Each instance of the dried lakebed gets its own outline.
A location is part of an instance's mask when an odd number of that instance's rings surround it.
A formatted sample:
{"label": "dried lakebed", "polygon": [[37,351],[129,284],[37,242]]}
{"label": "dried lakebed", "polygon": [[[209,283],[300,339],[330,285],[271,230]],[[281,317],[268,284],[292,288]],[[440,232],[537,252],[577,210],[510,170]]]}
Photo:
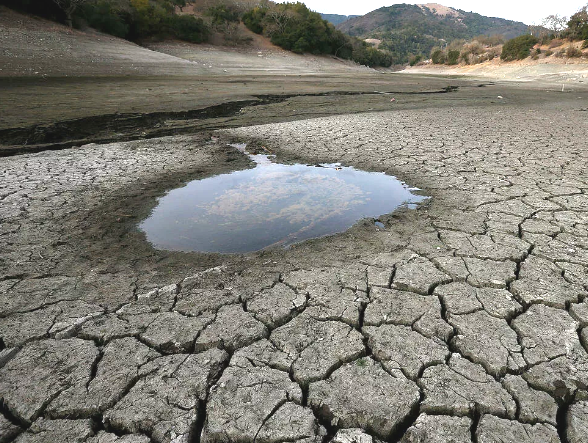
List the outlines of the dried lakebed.
{"label": "dried lakebed", "polygon": [[[245,153],[256,164],[255,168],[193,181],[181,188],[173,190],[161,198],[149,217],[138,226],[146,233],[147,240],[159,249],[186,251],[232,253],[248,253],[274,246],[286,246],[306,240],[345,231],[360,219],[388,214],[400,206],[413,204],[423,201],[424,197],[412,194],[410,189],[400,181],[385,174],[361,171],[335,164],[306,165],[302,164],[285,165],[276,162],[273,156],[262,154],[249,155],[244,145],[233,145]],[[383,223],[376,221],[381,228]]]}
{"label": "dried lakebed", "polygon": [[423,189],[430,202],[380,218],[384,228],[361,222],[345,233],[243,256],[155,251],[135,229],[134,210],[182,182],[234,170],[247,162],[226,150],[225,141],[201,137],[174,137],[6,157],[0,168],[0,294],[0,397],[0,441],[35,442],[321,442],[382,441],[397,442],[585,442],[588,434],[588,303],[588,173],[585,167],[587,121],[574,102],[563,99],[539,106],[465,107],[341,116],[222,131],[217,136],[262,143],[288,161],[314,164],[339,162],[369,171],[385,171]]}

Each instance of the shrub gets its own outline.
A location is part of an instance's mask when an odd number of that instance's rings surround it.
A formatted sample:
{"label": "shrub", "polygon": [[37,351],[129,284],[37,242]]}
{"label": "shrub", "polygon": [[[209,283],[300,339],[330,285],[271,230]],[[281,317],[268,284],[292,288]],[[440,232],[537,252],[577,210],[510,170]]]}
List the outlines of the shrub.
{"label": "shrub", "polygon": [[414,66],[419,63],[422,59],[422,55],[418,54],[419,55],[412,55],[409,59],[409,64],[410,66]]}
{"label": "shrub", "polygon": [[390,54],[384,51],[378,50],[373,47],[369,46],[363,41],[357,41],[353,46],[352,54],[350,58],[357,63],[372,67],[380,66],[387,67],[391,66],[392,62],[392,58]]}
{"label": "shrub", "polygon": [[482,44],[475,40],[464,44],[461,49],[460,54],[460,58],[464,63],[469,64],[474,64],[479,63],[481,58],[480,55],[484,53],[485,50]]}
{"label": "shrub", "polygon": [[572,45],[570,45],[566,48],[565,52],[567,57],[571,58],[575,58],[582,57],[583,54],[581,50]]}
{"label": "shrub", "polygon": [[531,49],[538,41],[536,37],[529,35],[523,35],[510,40],[505,43],[502,50],[501,59],[505,61],[521,60],[528,57]]}
{"label": "shrub", "polygon": [[583,42],[582,49],[584,49],[588,48],[588,39],[587,39]]}
{"label": "shrub", "polygon": [[242,20],[246,27],[255,33],[262,34],[264,29],[263,21],[267,13],[267,8],[259,7],[255,7],[243,15]]}
{"label": "shrub", "polygon": [[431,55],[432,63],[435,64],[444,64],[446,61],[446,56],[442,49],[434,49]]}
{"label": "shrub", "polygon": [[501,50],[503,50],[499,47],[493,47],[488,50],[488,60],[492,60],[495,58],[500,56],[501,54]]}
{"label": "shrub", "polygon": [[548,49],[548,50],[545,51],[545,56],[548,57],[552,56],[554,53],[554,52]]}
{"label": "shrub", "polygon": [[569,38],[580,40],[584,40],[588,39],[588,5],[586,5],[573,15],[571,17],[568,23],[568,28],[566,34]]}
{"label": "shrub", "polygon": [[564,41],[560,39],[552,39],[549,43],[549,49],[552,49],[563,45],[564,43]]}
{"label": "shrub", "polygon": [[449,50],[447,54],[447,64],[450,65],[454,65],[458,64],[458,62],[460,55],[460,51],[458,50]]}
{"label": "shrub", "polygon": [[343,58],[352,59],[358,63],[370,66],[382,66],[387,67],[391,65],[392,59],[389,53],[370,47],[364,42],[356,38],[349,37],[336,29],[333,25],[326,21],[317,13],[310,10],[302,3],[279,3],[267,2],[248,11],[242,17],[243,23],[252,31],[270,37],[272,43],[285,49],[300,53],[331,54]]}
{"label": "shrub", "polygon": [[100,1],[95,4],[91,4],[83,5],[79,12],[79,16],[85,21],[87,25],[100,31],[109,34],[122,38],[128,37],[129,29],[129,20],[128,13],[116,9],[111,2],[105,1]]}
{"label": "shrub", "polygon": [[167,22],[168,28],[170,33],[179,39],[195,43],[201,43],[207,40],[209,34],[209,30],[203,20],[189,15],[174,15],[169,17]]}
{"label": "shrub", "polygon": [[205,15],[211,17],[213,25],[222,25],[229,22],[240,22],[239,12],[235,8],[228,5],[217,5],[207,9],[205,12]]}
{"label": "shrub", "polygon": [[506,41],[503,35],[490,35],[492,36],[484,35],[480,35],[476,37],[475,37],[474,41],[476,41],[484,45],[492,47],[493,46],[497,46],[502,44]]}

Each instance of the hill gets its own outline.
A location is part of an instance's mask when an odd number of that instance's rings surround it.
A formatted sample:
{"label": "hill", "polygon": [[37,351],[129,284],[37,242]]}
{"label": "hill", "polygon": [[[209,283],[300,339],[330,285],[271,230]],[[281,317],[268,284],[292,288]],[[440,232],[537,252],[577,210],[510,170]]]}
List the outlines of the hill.
{"label": "hill", "polygon": [[499,18],[487,17],[476,13],[459,10],[432,3],[420,5],[399,4],[380,8],[363,16],[350,19],[338,25],[338,29],[350,35],[364,38],[375,38],[382,40],[381,49],[387,49],[393,53],[394,63],[406,63],[411,55],[419,55],[428,56],[433,47],[442,45],[458,39],[470,39],[479,35],[501,35],[508,39],[527,33],[529,28],[523,23]]}
{"label": "hill", "polygon": [[346,16],[348,15],[330,14],[326,14],[320,13],[321,17],[336,26],[350,19],[360,17],[359,15],[352,15]]}

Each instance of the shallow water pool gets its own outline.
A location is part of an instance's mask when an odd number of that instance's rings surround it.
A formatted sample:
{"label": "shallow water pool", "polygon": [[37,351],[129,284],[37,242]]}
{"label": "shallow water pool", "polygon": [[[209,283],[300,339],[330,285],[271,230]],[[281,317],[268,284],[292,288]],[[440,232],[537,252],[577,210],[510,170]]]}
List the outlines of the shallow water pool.
{"label": "shallow water pool", "polygon": [[160,199],[149,217],[139,225],[155,248],[169,250],[229,253],[246,253],[277,245],[287,246],[305,240],[345,231],[359,220],[368,217],[375,218],[393,211],[400,206],[422,202],[426,197],[413,194],[414,188],[410,188],[395,178],[381,173],[366,172],[337,164],[308,165],[298,164],[290,165],[275,163],[269,155],[249,155],[256,163],[256,167],[191,182],[181,188],[170,191]]}

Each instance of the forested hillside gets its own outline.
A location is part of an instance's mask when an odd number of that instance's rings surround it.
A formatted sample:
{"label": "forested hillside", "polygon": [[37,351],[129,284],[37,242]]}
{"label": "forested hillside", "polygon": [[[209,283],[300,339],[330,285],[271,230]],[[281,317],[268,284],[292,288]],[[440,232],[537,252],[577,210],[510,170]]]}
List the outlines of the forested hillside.
{"label": "forested hillside", "polygon": [[523,23],[497,18],[486,17],[479,14],[457,10],[434,4],[422,5],[399,4],[378,9],[363,16],[347,20],[339,25],[338,29],[350,35],[365,38],[376,38],[381,40],[380,49],[386,49],[390,51],[395,63],[408,63],[410,56],[421,55],[427,57],[433,47],[459,39],[467,40],[479,35],[501,35],[508,39],[527,33],[529,28]]}

